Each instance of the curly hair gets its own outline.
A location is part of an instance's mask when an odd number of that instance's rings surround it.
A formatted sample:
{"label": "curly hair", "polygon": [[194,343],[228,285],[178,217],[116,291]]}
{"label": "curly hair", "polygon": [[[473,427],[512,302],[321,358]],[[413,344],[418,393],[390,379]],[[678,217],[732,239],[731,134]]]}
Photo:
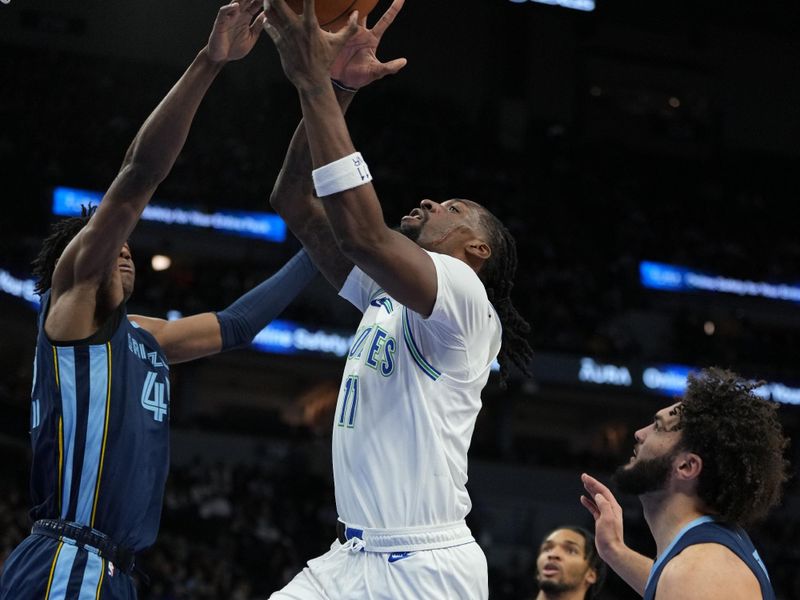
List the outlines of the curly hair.
{"label": "curly hair", "polygon": [[532,330],[529,324],[517,310],[513,304],[511,297],[518,262],[515,239],[506,227],[489,210],[481,206],[481,224],[489,237],[488,241],[492,251],[491,255],[484,264],[478,274],[486,288],[488,297],[492,303],[500,319],[502,327],[502,343],[498,358],[500,366],[500,386],[505,389],[511,363],[515,364],[524,374],[530,377],[531,373],[528,366],[533,356],[532,349],[525,336]]}
{"label": "curly hair", "polygon": [[764,518],[772,507],[780,502],[783,485],[788,477],[789,464],[783,455],[788,443],[777,416],[777,405],[758,396],[754,391],[764,382],[750,382],[730,371],[718,368],[710,368],[689,376],[688,387],[680,406],[681,447],[700,456],[703,460],[703,468],[699,478],[697,493],[708,508],[719,515],[723,521],[745,526]]}
{"label": "curly hair", "polygon": [[70,242],[83,228],[94,214],[97,209],[97,205],[82,205],[80,217],[72,217],[60,220],[51,225],[48,237],[44,240],[38,256],[34,260],[32,264],[34,276],[37,280],[34,290],[39,296],[52,286],[52,276],[57,262],[64,250]]}

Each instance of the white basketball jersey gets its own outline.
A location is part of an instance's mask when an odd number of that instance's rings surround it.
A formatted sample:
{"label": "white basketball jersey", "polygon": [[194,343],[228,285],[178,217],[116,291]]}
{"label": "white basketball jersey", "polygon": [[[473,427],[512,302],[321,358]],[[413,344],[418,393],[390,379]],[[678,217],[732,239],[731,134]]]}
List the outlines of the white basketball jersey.
{"label": "white basketball jersey", "polygon": [[501,345],[501,324],[476,273],[462,261],[446,255],[429,253],[435,264],[438,284],[437,298],[431,315],[426,319],[399,304],[356,266],[339,293],[364,313],[346,361],[333,424],[333,459],[336,503],[340,519],[351,525],[367,528],[395,529],[459,522],[468,514],[472,505],[465,487],[467,479],[467,453],[481,401],[480,395]]}

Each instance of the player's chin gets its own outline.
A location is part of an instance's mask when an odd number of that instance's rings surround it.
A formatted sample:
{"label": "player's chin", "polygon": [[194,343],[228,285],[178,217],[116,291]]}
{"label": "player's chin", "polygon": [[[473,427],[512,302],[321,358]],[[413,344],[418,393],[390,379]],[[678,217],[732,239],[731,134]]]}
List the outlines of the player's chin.
{"label": "player's chin", "polygon": [[550,592],[559,590],[562,584],[560,577],[560,573],[552,574],[540,574],[537,577],[537,582],[541,590]]}
{"label": "player's chin", "polygon": [[422,228],[422,224],[418,219],[412,218],[404,218],[400,221],[399,231],[408,238],[416,242],[419,237]]}

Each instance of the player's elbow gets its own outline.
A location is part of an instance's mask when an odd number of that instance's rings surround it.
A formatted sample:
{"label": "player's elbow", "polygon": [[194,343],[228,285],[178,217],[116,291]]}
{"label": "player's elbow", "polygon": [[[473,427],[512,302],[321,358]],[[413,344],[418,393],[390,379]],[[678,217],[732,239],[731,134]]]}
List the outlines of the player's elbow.
{"label": "player's elbow", "polygon": [[154,152],[146,145],[139,143],[137,137],[128,149],[117,177],[132,186],[137,186],[145,188],[154,188],[167,177],[171,169],[172,163],[164,161],[164,156],[159,152]]}
{"label": "player's elbow", "polygon": [[131,195],[138,195],[149,190],[155,189],[166,177],[169,172],[159,168],[147,162],[132,160],[124,163],[117,177],[117,182],[123,189],[128,190]]}
{"label": "player's elbow", "polygon": [[277,213],[283,216],[283,214],[287,205],[287,198],[288,194],[279,192],[276,185],[276,189],[273,189],[269,197],[269,203],[271,208]]}

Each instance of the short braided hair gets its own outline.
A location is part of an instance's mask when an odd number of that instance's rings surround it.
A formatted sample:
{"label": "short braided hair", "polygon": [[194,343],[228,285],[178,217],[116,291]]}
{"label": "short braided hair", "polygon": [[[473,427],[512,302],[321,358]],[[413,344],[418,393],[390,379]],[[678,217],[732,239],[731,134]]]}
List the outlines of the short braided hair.
{"label": "short braided hair", "polygon": [[39,254],[33,262],[33,275],[37,279],[34,290],[40,296],[52,286],[52,277],[57,262],[64,250],[71,241],[83,228],[94,214],[97,209],[97,205],[81,205],[81,217],[72,217],[60,220],[51,225],[49,234],[43,242]]}

